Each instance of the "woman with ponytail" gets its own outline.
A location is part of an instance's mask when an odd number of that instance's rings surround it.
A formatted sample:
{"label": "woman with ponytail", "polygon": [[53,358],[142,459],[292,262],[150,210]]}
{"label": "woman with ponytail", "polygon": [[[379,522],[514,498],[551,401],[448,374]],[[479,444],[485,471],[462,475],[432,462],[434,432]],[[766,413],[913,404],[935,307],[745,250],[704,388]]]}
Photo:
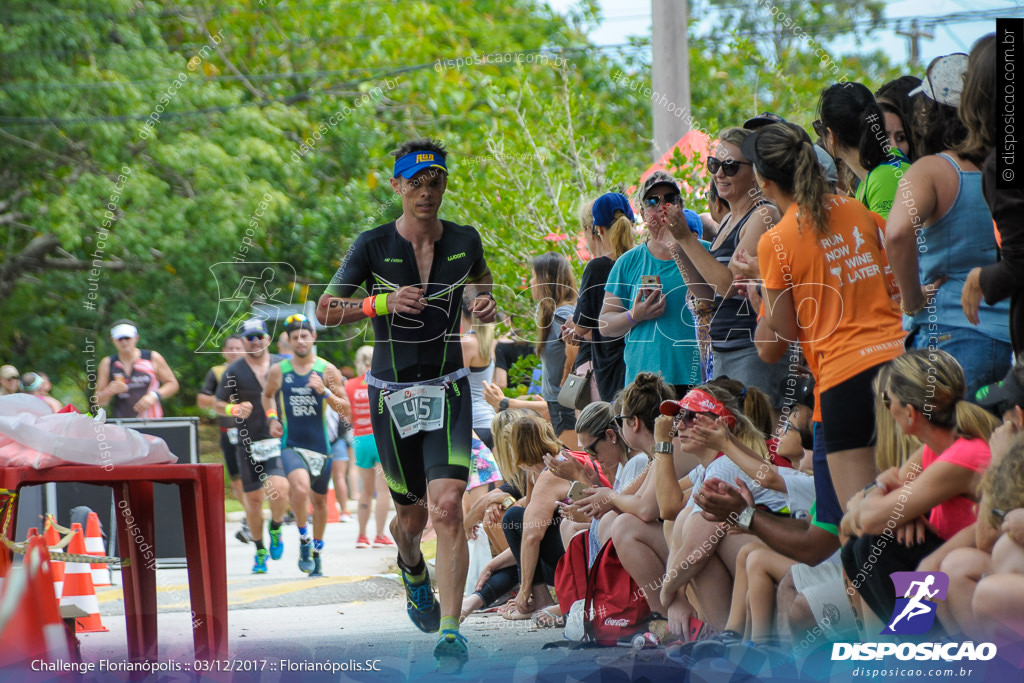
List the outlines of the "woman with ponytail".
{"label": "woman with ponytail", "polygon": [[531,294],[538,305],[536,354],[541,360],[542,373],[541,394],[548,407],[551,422],[559,439],[564,443],[576,443],[576,436],[574,430],[576,417],[574,411],[561,406],[557,401],[560,388],[575,355],[575,348],[571,351],[568,367],[566,345],[562,339],[562,326],[572,318],[577,297],[576,283],[568,258],[558,252],[547,252],[536,257],[532,264],[530,284]]}
{"label": "woman with ponytail", "polygon": [[566,342],[580,344],[577,372],[582,375],[587,369],[585,362],[589,359],[592,364],[591,400],[610,402],[625,385],[624,336],[606,337],[602,334],[599,319],[604,297],[604,289],[614,262],[623,254],[635,246],[634,214],[626,197],[618,193],[608,193],[583,206],[580,217],[587,247],[593,257],[583,271],[578,301],[572,323],[567,327]]}
{"label": "woman with ponytail", "polygon": [[[748,137],[743,146],[744,155],[752,160],[762,190],[784,213],[778,224],[762,236],[758,246],[759,265],[764,284],[764,313],[755,336],[762,357],[770,363],[785,353],[789,341],[800,341],[820,392],[820,409],[828,467],[814,467],[819,499],[834,485],[840,506],[874,477],[874,419],[871,382],[881,365],[903,352],[903,334],[898,307],[891,298],[878,224],[859,201],[830,194],[810,138],[801,128],[792,124],[773,124]],[[834,525],[838,518],[820,520]],[[750,293],[755,301],[760,299],[756,291]],[[828,515],[838,517],[838,509]]]}
{"label": "woman with ponytail", "polygon": [[881,397],[901,433],[919,438],[925,446],[900,469],[894,467],[883,472],[851,500],[841,528],[850,538],[842,550],[843,564],[848,578],[874,613],[888,625],[893,618],[896,596],[890,573],[913,570],[947,540],[976,521],[979,485],[992,457],[987,439],[999,421],[980,407],[963,400],[966,387],[964,372],[952,355],[940,350],[915,349],[889,362],[889,376]]}
{"label": "woman with ponytail", "polygon": [[900,149],[890,145],[885,124],[885,118],[871,91],[861,83],[844,82],[834,84],[823,91],[819,101],[819,120],[815,122],[815,128],[832,156],[842,159],[859,181],[855,195],[869,210],[887,218],[903,173],[909,168],[909,161]]}

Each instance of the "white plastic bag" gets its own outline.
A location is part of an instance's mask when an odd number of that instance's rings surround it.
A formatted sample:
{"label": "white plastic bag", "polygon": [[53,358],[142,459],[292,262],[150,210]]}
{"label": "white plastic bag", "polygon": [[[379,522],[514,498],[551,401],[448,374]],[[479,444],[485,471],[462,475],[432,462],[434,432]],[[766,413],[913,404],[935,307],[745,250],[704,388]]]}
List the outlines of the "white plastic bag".
{"label": "white plastic bag", "polygon": [[38,414],[24,398],[35,399],[25,395],[0,396],[0,466],[25,466],[42,469],[64,464],[97,465],[109,470],[116,465],[127,464],[139,465],[172,463],[178,461],[161,438],[142,434],[135,430],[104,422],[105,416],[101,413],[97,418],[77,413]]}
{"label": "white plastic bag", "polygon": [[464,595],[468,596],[474,592],[477,581],[491,559],[490,543],[484,530],[482,524],[478,524],[476,538],[468,540],[469,552],[469,568],[467,574],[466,586]]}

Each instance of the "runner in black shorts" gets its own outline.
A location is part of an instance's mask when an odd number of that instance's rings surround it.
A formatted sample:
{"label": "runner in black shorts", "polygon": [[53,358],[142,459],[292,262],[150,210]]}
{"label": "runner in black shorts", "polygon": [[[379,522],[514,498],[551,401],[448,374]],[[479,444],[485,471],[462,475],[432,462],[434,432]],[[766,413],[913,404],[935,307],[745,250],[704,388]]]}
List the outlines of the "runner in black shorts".
{"label": "runner in black shorts", "polygon": [[[299,569],[313,577],[323,576],[321,559],[328,513],[327,496],[332,468],[332,461],[325,404],[340,414],[349,414],[349,401],[343,397],[344,378],[335,366],[311,352],[317,338],[313,325],[303,314],[294,314],[285,321],[285,330],[294,355],[272,366],[263,393],[263,406],[270,422],[270,435],[282,439],[281,461],[288,478],[291,504],[300,538]],[[312,491],[313,535],[309,533],[307,512]]]}
{"label": "runner in black shorts", "polygon": [[268,552],[263,543],[262,505],[265,497],[269,499],[271,512],[270,533],[271,541],[269,555],[271,559],[280,559],[283,553],[280,528],[288,503],[289,488],[279,456],[266,450],[271,438],[262,403],[262,395],[270,366],[282,358],[267,351],[270,339],[264,321],[251,318],[242,324],[240,331],[245,343],[246,355],[233,363],[226,369],[216,393],[216,410],[234,418],[238,432],[237,456],[243,488],[247,499],[246,514],[256,551],[252,573],[266,573]]}
{"label": "runner in black shorts", "polygon": [[[244,341],[239,334],[232,334],[224,339],[222,351],[225,363],[213,367],[209,370],[197,395],[197,404],[200,408],[213,410],[215,406],[215,395],[227,366],[245,355]],[[247,501],[242,486],[236,453],[238,430],[234,423],[235,419],[220,412],[217,417],[220,431],[220,444],[233,493],[245,510]],[[242,527],[234,536],[241,542],[248,543],[252,540],[248,527],[248,521],[243,518]]]}
{"label": "runner in black shorts", "polygon": [[[434,653],[439,669],[460,669],[468,658],[465,638],[457,630],[468,565],[468,550],[462,523],[462,500],[469,472],[471,436],[471,399],[460,347],[460,307],[465,288],[469,290],[472,311],[482,322],[493,322],[496,309],[480,236],[474,228],[439,220],[438,213],[447,184],[446,151],[435,141],[423,139],[406,143],[393,153],[396,159],[392,187],[401,197],[403,214],[395,221],[364,232],[356,239],[318,305],[317,316],[321,324],[334,325],[372,318],[375,346],[371,371],[367,372],[374,436],[398,512],[390,528],[399,549],[398,563],[407,589],[408,613],[416,626],[426,632],[442,631]],[[440,605],[434,598],[419,543],[428,518],[428,508],[440,549],[437,558]],[[401,437],[396,421],[404,425]]]}

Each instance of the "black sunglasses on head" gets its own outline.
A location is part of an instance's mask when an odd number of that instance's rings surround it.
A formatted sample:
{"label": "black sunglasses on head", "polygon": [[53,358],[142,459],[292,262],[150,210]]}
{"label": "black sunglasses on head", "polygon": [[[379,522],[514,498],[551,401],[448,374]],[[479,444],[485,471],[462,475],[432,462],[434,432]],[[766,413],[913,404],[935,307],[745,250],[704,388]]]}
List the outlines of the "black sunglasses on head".
{"label": "black sunglasses on head", "polygon": [[707,161],[707,168],[709,173],[714,174],[721,170],[724,175],[728,177],[733,177],[738,173],[740,165],[752,165],[752,162],[743,162],[732,159],[723,161],[713,157],[709,157]]}
{"label": "black sunglasses on head", "polygon": [[645,197],[643,200],[644,205],[649,208],[655,208],[664,203],[666,204],[681,205],[681,195],[678,193],[672,193],[661,196],[655,195]]}

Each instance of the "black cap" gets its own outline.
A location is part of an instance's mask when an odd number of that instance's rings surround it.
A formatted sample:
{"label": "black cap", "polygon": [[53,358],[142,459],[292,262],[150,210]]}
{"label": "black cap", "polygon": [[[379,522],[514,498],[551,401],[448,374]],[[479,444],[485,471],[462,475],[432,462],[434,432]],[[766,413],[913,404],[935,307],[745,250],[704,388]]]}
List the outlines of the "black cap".
{"label": "black cap", "polygon": [[653,188],[658,185],[666,185],[670,186],[678,192],[681,192],[677,180],[667,172],[658,170],[653,173],[653,174],[643,181],[640,192],[640,198],[644,199]]}
{"label": "black cap", "polygon": [[815,381],[813,375],[803,374],[796,374],[788,377],[780,383],[779,388],[783,406],[803,405],[814,408],[815,404],[814,392],[815,388]]}
{"label": "black cap", "polygon": [[786,120],[772,112],[765,111],[744,122],[743,128],[750,130],[756,130],[764,126],[774,123],[786,123]]}
{"label": "black cap", "polygon": [[1017,362],[1000,382],[981,387],[969,400],[992,411],[1001,413],[1010,408],[1017,406],[1024,408],[1024,358],[1018,358]]}

